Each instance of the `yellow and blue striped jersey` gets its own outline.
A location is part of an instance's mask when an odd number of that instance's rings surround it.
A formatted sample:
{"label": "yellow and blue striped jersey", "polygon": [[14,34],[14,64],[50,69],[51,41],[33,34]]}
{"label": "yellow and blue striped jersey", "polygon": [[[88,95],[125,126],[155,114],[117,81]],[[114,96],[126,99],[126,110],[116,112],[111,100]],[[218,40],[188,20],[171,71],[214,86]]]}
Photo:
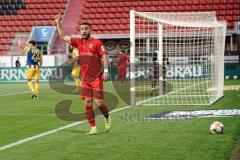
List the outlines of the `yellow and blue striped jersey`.
{"label": "yellow and blue striped jersey", "polygon": [[25,47],[24,50],[27,56],[27,64],[25,65],[30,66],[38,66],[39,62],[42,61],[42,54],[40,50],[36,48]]}

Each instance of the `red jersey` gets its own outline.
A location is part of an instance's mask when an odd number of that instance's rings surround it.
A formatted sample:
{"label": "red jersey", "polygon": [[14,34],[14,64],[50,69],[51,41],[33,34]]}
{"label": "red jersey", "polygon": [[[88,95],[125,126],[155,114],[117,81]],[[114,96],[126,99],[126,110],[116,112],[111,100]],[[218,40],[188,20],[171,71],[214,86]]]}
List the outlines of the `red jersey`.
{"label": "red jersey", "polygon": [[129,57],[125,54],[120,54],[118,58],[118,66],[126,67],[127,63],[129,62]]}
{"label": "red jersey", "polygon": [[104,47],[102,41],[94,38],[91,38],[86,41],[84,39],[80,38],[71,38],[71,40],[70,42],[72,46],[78,48],[79,53],[79,57],[81,68],[81,73],[82,81],[91,82],[92,82],[97,78],[101,78],[102,76],[102,55],[107,54],[107,53],[104,49]]}

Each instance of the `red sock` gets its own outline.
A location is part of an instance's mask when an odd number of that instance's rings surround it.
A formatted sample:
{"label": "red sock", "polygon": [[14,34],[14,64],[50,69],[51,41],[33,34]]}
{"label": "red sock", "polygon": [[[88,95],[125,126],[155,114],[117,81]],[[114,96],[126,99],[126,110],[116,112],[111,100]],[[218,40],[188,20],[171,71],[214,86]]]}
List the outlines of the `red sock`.
{"label": "red sock", "polygon": [[86,108],[85,112],[86,116],[91,127],[95,127],[96,126],[95,121],[95,117],[93,109],[91,105],[89,106],[85,106],[85,110]]}
{"label": "red sock", "polygon": [[107,120],[109,116],[109,114],[108,109],[106,105],[104,104],[103,104],[98,107],[99,109],[102,113]]}

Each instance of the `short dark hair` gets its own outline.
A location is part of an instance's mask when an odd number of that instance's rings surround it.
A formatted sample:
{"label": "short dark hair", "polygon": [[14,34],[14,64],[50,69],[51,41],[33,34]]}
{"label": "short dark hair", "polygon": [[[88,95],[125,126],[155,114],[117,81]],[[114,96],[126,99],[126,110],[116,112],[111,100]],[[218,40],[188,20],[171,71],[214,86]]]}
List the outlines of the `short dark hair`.
{"label": "short dark hair", "polygon": [[93,26],[91,24],[87,22],[84,22],[80,24],[83,25],[88,25],[89,27]]}
{"label": "short dark hair", "polygon": [[34,47],[36,45],[36,41],[32,40],[31,39],[28,43],[33,45]]}

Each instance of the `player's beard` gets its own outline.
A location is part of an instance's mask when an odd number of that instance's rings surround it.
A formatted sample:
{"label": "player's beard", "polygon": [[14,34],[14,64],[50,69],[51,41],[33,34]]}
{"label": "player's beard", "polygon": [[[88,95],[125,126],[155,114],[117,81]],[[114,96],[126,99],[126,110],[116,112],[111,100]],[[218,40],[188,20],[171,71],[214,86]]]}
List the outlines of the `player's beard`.
{"label": "player's beard", "polygon": [[82,38],[85,40],[88,40],[90,38],[90,34],[85,34],[83,36],[82,34]]}

